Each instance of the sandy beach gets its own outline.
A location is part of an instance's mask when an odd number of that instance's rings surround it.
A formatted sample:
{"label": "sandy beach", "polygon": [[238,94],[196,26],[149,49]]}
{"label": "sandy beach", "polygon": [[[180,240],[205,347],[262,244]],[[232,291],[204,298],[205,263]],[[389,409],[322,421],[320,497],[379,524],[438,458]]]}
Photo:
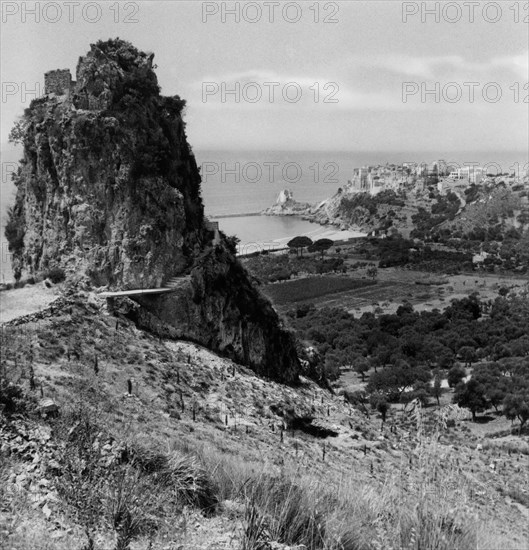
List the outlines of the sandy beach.
{"label": "sandy beach", "polygon": [[335,241],[342,241],[367,236],[362,232],[350,229],[344,230],[331,226],[322,226],[294,216],[290,217],[258,216],[253,218],[233,218],[229,220],[219,220],[230,222],[226,229],[221,222],[220,228],[228,234],[234,234],[241,240],[236,249],[239,256],[246,255],[265,250],[271,251],[285,249],[288,243],[293,237],[303,235],[309,237],[314,241],[325,238]]}

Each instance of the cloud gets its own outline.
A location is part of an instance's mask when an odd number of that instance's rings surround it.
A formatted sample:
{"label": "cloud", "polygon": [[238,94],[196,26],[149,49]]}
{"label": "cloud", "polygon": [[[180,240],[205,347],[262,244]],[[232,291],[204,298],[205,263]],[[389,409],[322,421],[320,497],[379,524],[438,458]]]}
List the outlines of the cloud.
{"label": "cloud", "polygon": [[529,50],[519,54],[508,56],[493,57],[483,62],[475,62],[467,60],[460,55],[432,56],[387,55],[363,56],[353,56],[348,59],[352,68],[362,70],[373,68],[384,70],[398,75],[413,76],[428,79],[438,78],[444,76],[451,78],[487,78],[492,81],[497,75],[502,70],[523,79],[527,80],[529,69]]}
{"label": "cloud", "polygon": [[520,78],[526,81],[529,80],[529,49],[525,52],[518,55],[494,58],[491,62],[492,66],[500,67],[504,67],[510,70]]}
{"label": "cloud", "polygon": [[[483,101],[482,90],[485,84],[491,82],[501,82],[505,102],[511,97],[508,90],[515,74],[523,85],[527,80],[529,52],[515,55],[494,57],[482,62],[470,61],[459,55],[433,56],[415,56],[392,54],[381,56],[352,56],[332,75],[323,73],[311,75],[293,74],[264,69],[258,69],[220,74],[208,74],[201,80],[191,84],[187,96],[196,109],[231,111],[246,113],[267,110],[299,113],[303,110],[332,114],[344,111],[357,111],[404,112],[414,110],[448,111],[452,113],[470,109],[477,115],[491,109],[502,109],[501,105]],[[430,95],[424,100],[421,85],[431,89],[432,83],[438,83],[442,90],[447,83],[459,84],[463,96],[455,103],[447,100],[443,97],[436,101]],[[415,83],[420,93],[408,95],[408,102],[403,101],[403,86]],[[476,101],[469,101],[468,90],[465,83],[476,82],[480,84],[475,91]],[[451,89],[449,94],[451,98],[455,91]]]}
{"label": "cloud", "polygon": [[[201,97],[201,106],[208,109],[247,109],[254,110],[260,107],[265,109],[302,107],[313,109],[319,106],[335,110],[382,109],[388,110],[403,108],[399,89],[391,91],[379,90],[364,92],[342,81],[338,82],[336,77],[318,75],[313,76],[286,74],[264,70],[254,70],[244,72],[219,75],[208,75],[201,81],[192,84],[193,95]],[[261,98],[257,101],[253,101],[260,92]]]}

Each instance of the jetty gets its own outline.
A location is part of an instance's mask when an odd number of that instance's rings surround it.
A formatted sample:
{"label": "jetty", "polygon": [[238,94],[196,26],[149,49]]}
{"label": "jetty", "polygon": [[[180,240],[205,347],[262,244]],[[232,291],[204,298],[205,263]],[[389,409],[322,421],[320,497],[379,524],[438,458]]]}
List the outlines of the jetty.
{"label": "jetty", "polygon": [[208,218],[213,219],[218,219],[238,217],[242,217],[259,216],[263,214],[260,212],[252,212],[250,213],[240,213],[230,214],[212,215],[208,215]]}

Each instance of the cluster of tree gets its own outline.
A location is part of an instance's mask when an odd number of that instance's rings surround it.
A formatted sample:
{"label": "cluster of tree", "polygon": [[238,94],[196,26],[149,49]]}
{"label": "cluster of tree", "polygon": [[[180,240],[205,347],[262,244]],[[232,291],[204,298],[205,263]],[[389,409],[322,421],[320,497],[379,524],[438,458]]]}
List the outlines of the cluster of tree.
{"label": "cluster of tree", "polygon": [[432,205],[431,210],[432,215],[437,215],[445,217],[450,220],[454,219],[461,205],[460,199],[454,192],[449,192],[445,195],[438,195],[436,198],[436,202]]}
{"label": "cluster of tree", "polygon": [[509,272],[526,273],[529,265],[529,231],[511,227],[507,229],[499,224],[488,227],[476,226],[466,232],[459,230],[443,230],[434,236],[438,242],[442,242],[453,249],[470,253],[486,253],[484,260],[475,267],[489,272]]}
{"label": "cluster of tree", "polygon": [[368,193],[358,193],[351,196],[342,198],[339,208],[339,213],[342,218],[347,219],[353,219],[357,209],[367,210],[372,217],[377,214],[379,205],[388,205],[402,207],[405,205],[405,200],[392,190],[384,190],[374,196]]}
{"label": "cluster of tree", "polygon": [[487,254],[482,263],[477,264],[477,269],[483,269],[488,272],[509,272],[526,273],[529,265],[529,229],[516,228],[512,227],[507,228],[500,224],[493,224],[486,227],[479,225],[465,231],[448,227],[439,229],[430,235],[429,240],[443,244],[455,251],[463,251],[469,254],[476,254],[484,252]]}
{"label": "cluster of tree", "polygon": [[[19,207],[9,206],[7,212],[7,220],[4,232],[8,243],[9,243],[9,251],[19,255],[24,247],[24,242],[25,228],[23,210]],[[20,278],[20,273],[18,273],[18,278]]]}
{"label": "cluster of tree", "polygon": [[414,227],[410,235],[413,238],[424,240],[432,240],[433,236],[443,222],[454,220],[461,206],[460,198],[454,193],[449,192],[444,196],[432,190],[429,197],[436,200],[431,206],[430,211],[423,207],[419,207],[417,214],[412,216],[412,220]]}
{"label": "cluster of tree", "polygon": [[258,255],[244,260],[244,265],[257,279],[263,283],[272,283],[291,279],[301,273],[318,274],[338,272],[343,272],[345,268],[343,258],[337,257],[318,259],[312,256],[294,257],[287,255]]}
{"label": "cluster of tree", "polygon": [[411,256],[411,250],[414,246],[413,241],[405,239],[401,237],[389,237],[386,239],[380,239],[378,242],[379,267],[403,266],[409,263]]}
{"label": "cluster of tree", "polygon": [[[527,402],[523,383],[529,383],[529,299],[517,297],[498,297],[494,302],[484,303],[474,294],[460,300],[455,300],[442,312],[437,310],[416,312],[410,304],[401,305],[395,314],[377,316],[366,312],[359,318],[338,308],[318,309],[305,305],[289,312],[290,322],[303,342],[312,344],[318,350],[322,367],[328,378],[338,378],[341,367],[350,367],[364,378],[370,372],[367,388],[370,394],[380,396],[389,401],[417,398],[426,403],[432,397],[438,399],[441,393],[441,379],[448,377],[449,386],[456,387],[457,402],[472,410],[463,389],[468,389],[465,366],[475,368],[477,382],[486,389],[482,405],[503,406],[504,413],[512,416],[514,410],[522,411],[515,416],[523,418],[523,408]],[[482,367],[483,360],[491,363],[491,367]],[[476,394],[473,381],[469,388]],[[520,405],[517,410],[513,403]]]}
{"label": "cluster of tree", "polygon": [[376,241],[378,245],[379,265],[381,268],[406,265],[418,269],[425,269],[431,271],[452,271],[473,270],[472,254],[466,251],[434,249],[431,247],[401,237],[397,235]]}
{"label": "cluster of tree", "polygon": [[411,268],[429,271],[451,273],[455,273],[463,271],[473,271],[474,267],[471,253],[456,250],[436,249],[426,246],[419,246],[416,253],[411,256],[409,264]]}
{"label": "cluster of tree", "polygon": [[480,197],[481,187],[473,183],[468,187],[465,189],[464,193],[466,202],[469,203],[473,202]]}
{"label": "cluster of tree", "polygon": [[476,414],[492,407],[498,412],[500,405],[506,417],[512,420],[516,419],[520,420],[520,432],[529,418],[529,362],[525,359],[487,363],[475,368],[471,378],[467,381],[460,381],[455,388],[454,402],[463,407],[469,408],[475,421]]}
{"label": "cluster of tree", "polygon": [[446,235],[448,236],[451,230],[439,226],[449,219],[447,215],[433,215],[424,208],[420,206],[418,213],[412,216],[412,220],[414,227],[410,233],[410,237],[424,241],[443,242],[442,236],[445,230],[447,231]]}
{"label": "cluster of tree", "polygon": [[297,255],[303,255],[303,250],[306,249],[311,253],[320,253],[322,261],[326,251],[334,245],[334,241],[326,238],[319,239],[313,242],[308,236],[297,236],[290,240],[286,245]]}
{"label": "cluster of tree", "polygon": [[472,184],[464,191],[466,204],[465,223],[458,223],[456,215],[461,204],[458,196],[450,192],[444,197],[440,195],[432,188],[430,198],[437,201],[428,209],[420,206],[418,213],[412,217],[414,227],[410,234],[412,238],[427,242],[441,243],[459,250],[463,249],[475,254],[483,251],[484,247],[495,249],[481,267],[490,272],[501,271],[513,271],[525,273],[527,271],[529,248],[529,211],[520,207],[521,197],[527,195],[522,186],[508,188],[504,185],[486,183],[481,185]]}
{"label": "cluster of tree", "polygon": [[515,271],[519,273],[526,273],[529,267],[529,230],[523,232],[517,229],[511,228],[503,234],[501,240],[480,242],[476,242],[476,246],[480,246],[481,250],[488,254],[484,259],[482,268],[489,272],[493,272],[497,271],[506,272]]}

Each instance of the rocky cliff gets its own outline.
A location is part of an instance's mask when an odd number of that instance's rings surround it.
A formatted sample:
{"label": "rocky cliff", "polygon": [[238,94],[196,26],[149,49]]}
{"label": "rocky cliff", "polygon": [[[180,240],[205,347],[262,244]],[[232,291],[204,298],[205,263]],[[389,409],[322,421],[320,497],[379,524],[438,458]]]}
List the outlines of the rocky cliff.
{"label": "rocky cliff", "polygon": [[96,286],[107,286],[114,289],[160,287],[170,278],[181,277],[190,284],[188,290],[164,295],[156,301],[142,304],[149,314],[178,329],[178,335],[206,345],[254,368],[257,372],[288,381],[296,380],[299,366],[292,337],[280,328],[280,320],[271,306],[254,287],[246,273],[235,259],[233,246],[223,235],[218,243],[205,218],[200,193],[200,174],[186,137],[182,111],[186,103],[177,96],[165,97],[161,95],[152,64],[153,57],[118,39],[94,44],[87,55],[79,59],[75,83],[62,93],[58,90],[33,101],[13,135],[24,145],[24,156],[16,178],[17,194],[6,228],[15,275],[41,275],[52,267],[63,269],[70,279],[81,278]]}
{"label": "rocky cliff", "polygon": [[203,218],[203,208],[199,193],[200,178],[196,164],[186,139],[181,112],[185,104],[179,97],[161,97],[151,57],[123,42],[110,41],[92,46],[91,51],[78,61],[76,89],[70,94],[49,94],[32,102],[20,125],[25,154],[17,179],[17,200],[7,227],[7,236],[13,256],[13,271],[35,274],[58,265],[71,274],[87,274],[94,283],[135,287],[161,285],[163,279],[179,272],[191,264],[195,253],[206,245],[208,237]]}

